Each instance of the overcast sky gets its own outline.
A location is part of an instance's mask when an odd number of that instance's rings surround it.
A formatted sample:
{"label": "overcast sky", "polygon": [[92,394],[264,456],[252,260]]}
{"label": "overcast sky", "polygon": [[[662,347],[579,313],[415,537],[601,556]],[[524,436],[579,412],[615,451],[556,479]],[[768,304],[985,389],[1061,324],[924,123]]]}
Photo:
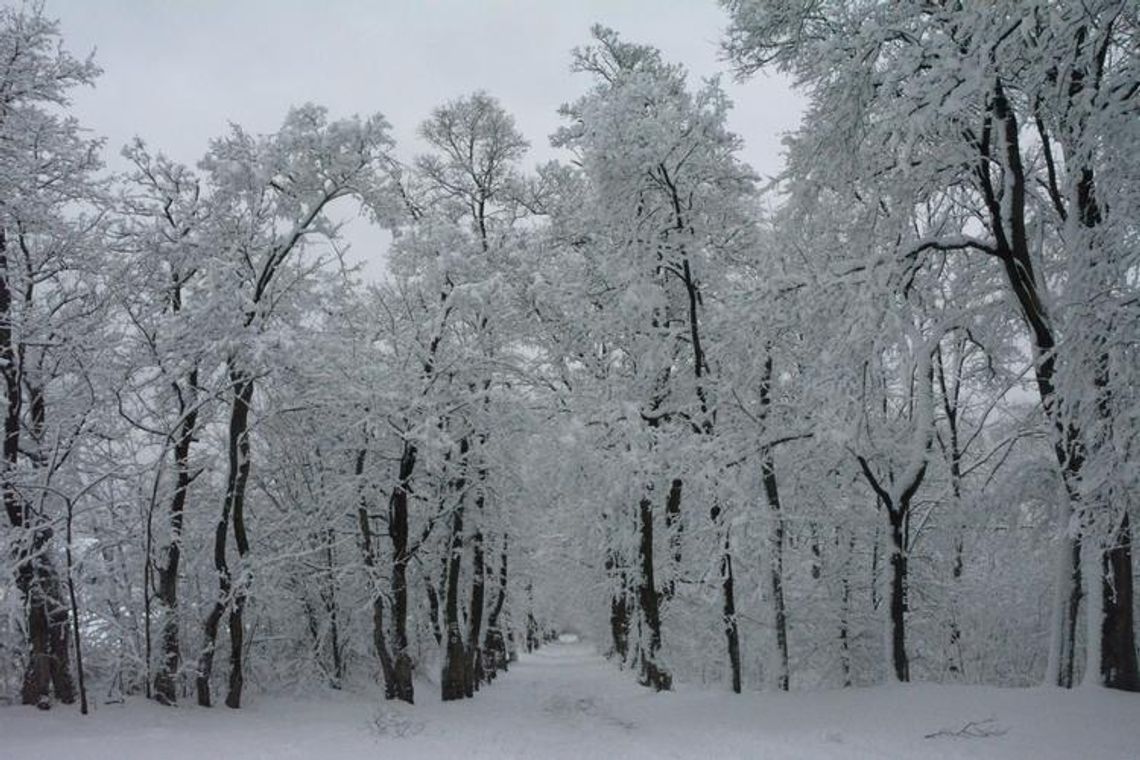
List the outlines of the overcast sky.
{"label": "overcast sky", "polygon": [[[409,158],[417,151],[415,129],[434,106],[482,88],[499,99],[532,145],[532,160],[553,158],[547,137],[560,123],[556,107],[577,97],[589,85],[588,77],[569,73],[570,48],[589,42],[589,26],[596,21],[617,29],[626,39],[658,46],[668,60],[684,63],[695,79],[725,70],[716,47],[727,18],[714,0],[326,0],[322,4],[311,0],[47,0],[47,14],[61,18],[66,47],[78,55],[94,50],[104,72],[96,89],[76,94],[73,109],[84,125],[108,139],[108,158],[135,135],[180,161],[192,164],[204,153],[209,139],[223,133],[231,120],[256,133],[273,132],[290,106],[308,101],[328,106],[332,117],[380,112],[392,123],[400,157]],[[781,78],[761,75],[741,85],[725,76],[723,83],[737,105],[729,125],[747,141],[746,160],[765,176],[780,168],[780,135],[796,125],[802,104]],[[376,241],[354,223],[350,235],[356,247],[376,247]]]}

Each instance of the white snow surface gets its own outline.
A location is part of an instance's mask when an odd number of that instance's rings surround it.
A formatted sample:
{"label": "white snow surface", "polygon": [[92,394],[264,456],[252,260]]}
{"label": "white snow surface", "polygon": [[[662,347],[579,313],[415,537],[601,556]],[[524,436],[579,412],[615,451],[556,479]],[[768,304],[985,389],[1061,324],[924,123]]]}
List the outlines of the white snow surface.
{"label": "white snow surface", "polygon": [[[221,758],[289,760],[305,758],[695,758],[816,759],[877,758],[1003,758],[1130,760],[1140,759],[1140,696],[1097,689],[1062,690],[920,685],[783,693],[751,693],[738,696],[718,690],[680,686],[676,692],[657,694],[643,688],[598,656],[587,642],[553,644],[521,660],[471,700],[442,704],[430,683],[420,683],[419,705],[379,702],[374,695],[333,692],[300,700],[249,694],[249,704],[238,711],[192,707],[166,708],[141,700],[99,707],[87,718],[68,707],[42,713],[31,707],[0,707],[0,758],[154,760]],[[980,736],[956,735],[967,725]]]}

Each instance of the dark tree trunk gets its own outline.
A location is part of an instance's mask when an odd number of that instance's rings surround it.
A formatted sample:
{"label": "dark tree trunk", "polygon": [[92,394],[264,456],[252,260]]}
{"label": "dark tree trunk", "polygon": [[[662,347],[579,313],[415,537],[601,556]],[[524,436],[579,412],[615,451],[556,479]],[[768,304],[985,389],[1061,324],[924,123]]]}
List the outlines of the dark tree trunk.
{"label": "dark tree trunk", "polygon": [[891,655],[895,678],[902,683],[910,681],[909,662],[906,647],[906,628],[905,617],[908,610],[908,560],[903,520],[899,512],[890,512],[892,548],[890,561],[891,571],[891,581],[889,611],[891,623]]}
{"label": "dark tree trunk", "polygon": [[504,671],[508,670],[508,656],[505,637],[501,628],[501,617],[505,604],[508,582],[508,539],[504,536],[499,566],[497,595],[487,622],[487,631],[484,644],[484,675],[488,681],[492,680],[500,670]]}
{"label": "dark tree trunk", "polygon": [[457,494],[458,500],[452,512],[452,522],[447,557],[444,615],[444,625],[446,638],[445,659],[441,676],[441,696],[443,701],[459,700],[469,695],[473,689],[468,683],[469,668],[463,629],[461,625],[459,604],[461,563],[463,558],[464,506],[464,492],[466,482],[467,455],[470,447],[466,436],[459,441],[459,463],[461,475],[452,483],[452,491]]}
{"label": "dark tree trunk", "polygon": [[528,580],[526,585],[527,607],[525,642],[525,648],[528,653],[532,652],[539,648],[541,642],[540,627],[534,614],[534,602],[532,582]]}
{"label": "dark tree trunk", "polygon": [[68,498],[66,517],[66,576],[70,606],[76,659],[76,666],[81,714],[88,715],[88,702],[82,648],[81,630],[79,620],[79,607],[75,587],[73,554],[72,550],[73,534],[74,502]]}
{"label": "dark tree trunk", "polygon": [[467,684],[468,669],[463,633],[459,616],[459,596],[460,566],[463,554],[463,507],[460,503],[454,508],[448,552],[449,559],[447,568],[444,613],[444,625],[446,638],[445,659],[441,679],[441,696],[444,701],[463,699],[470,690]]}
{"label": "dark tree trunk", "polygon": [[23,704],[36,705],[42,709],[50,708],[50,697],[53,692],[59,701],[68,704],[75,701],[75,688],[70,671],[70,655],[68,643],[68,612],[64,602],[58,573],[45,551],[50,532],[46,527],[33,531],[29,558],[20,561],[17,571],[17,585],[26,601],[28,613],[28,630],[29,658],[25,669],[21,698]]}
{"label": "dark tree trunk", "polygon": [[[476,530],[472,538],[473,562],[472,584],[468,616],[467,659],[468,672],[466,686],[466,696],[471,697],[474,691],[478,689],[481,681],[482,666],[480,642],[484,611],[485,589],[485,558],[482,531]],[[481,507],[482,496],[475,502]]]}
{"label": "dark tree trunk", "polygon": [[393,635],[394,681],[391,691],[395,698],[410,704],[414,703],[414,686],[412,676],[412,662],[408,647],[407,619],[408,608],[407,566],[410,559],[408,546],[409,534],[408,496],[410,480],[415,467],[417,450],[414,444],[405,442],[399,465],[398,480],[391,494],[389,508],[389,532],[393,547],[391,586],[393,605]]}
{"label": "dark tree trunk", "polygon": [[619,562],[615,551],[611,549],[606,560],[606,569],[608,573],[616,574],[616,583],[611,579],[611,585],[616,585],[616,589],[611,592],[610,603],[610,624],[613,655],[617,657],[620,665],[624,666],[628,659],[629,626],[628,581],[624,568],[619,568]]}
{"label": "dark tree trunk", "polygon": [[345,672],[344,662],[342,656],[339,625],[339,613],[336,590],[336,574],[335,537],[333,531],[330,527],[325,532],[324,540],[326,552],[326,582],[321,594],[324,609],[329,621],[329,644],[331,652],[332,666],[332,676],[330,680],[330,686],[335,689],[341,688]]}
{"label": "dark tree trunk", "polygon": [[1064,688],[1070,688],[1074,686],[1076,675],[1076,637],[1080,605],[1082,599],[1081,544],[1079,537],[1074,537],[1068,541],[1069,549],[1065,559],[1070,577],[1071,586],[1065,602],[1064,617],[1062,621],[1063,635],[1061,644],[1058,680],[1058,685]]}
{"label": "dark tree trunk", "polygon": [[[372,621],[373,647],[380,661],[385,687],[385,695],[387,699],[394,699],[396,695],[395,689],[396,677],[394,664],[387,645],[384,627],[383,599],[376,576],[377,561],[375,545],[366,497],[362,491],[358,504],[358,523],[361,534],[363,558],[372,594]],[[364,448],[358,452],[355,468],[355,473],[358,478],[363,474],[366,452]]]}
{"label": "dark tree trunk", "polygon": [[194,393],[198,380],[198,372],[195,368],[189,373],[185,389],[176,383],[174,387],[179,403],[180,423],[173,450],[176,476],[175,488],[170,507],[170,542],[165,553],[164,561],[157,565],[158,580],[157,597],[163,607],[160,662],[154,681],[154,697],[161,704],[174,705],[177,700],[177,676],[181,662],[179,634],[177,583],[180,565],[184,513],[189,487],[194,477],[190,470],[189,460],[198,414]]}
{"label": "dark tree trunk", "polygon": [[638,599],[642,617],[648,630],[648,639],[642,646],[640,664],[641,669],[640,682],[659,691],[670,690],[672,682],[671,675],[657,660],[662,644],[660,608],[660,594],[656,586],[654,571],[652,501],[646,496],[641,499],[639,506],[640,540],[639,544],[640,572]]}
{"label": "dark tree trunk", "polygon": [[1101,656],[1101,676],[1106,687],[1136,692],[1140,690],[1132,611],[1133,589],[1131,547],[1131,533],[1129,515],[1125,510],[1112,544],[1107,550],[1104,557],[1104,599],[1103,603],[1104,619],[1102,629]]}
{"label": "dark tree trunk", "polygon": [[611,612],[610,616],[611,632],[614,652],[620,663],[624,665],[628,659],[629,623],[629,610],[626,595],[622,592],[613,595],[611,599]]}
{"label": "dark tree trunk", "polygon": [[722,583],[722,623],[724,627],[730,668],[731,682],[734,693],[741,693],[741,664],[738,625],[736,612],[734,574],[732,561],[730,527],[722,525],[720,505],[714,505],[709,513],[715,529],[724,529],[724,542],[720,568]]}
{"label": "dark tree trunk", "polygon": [[740,646],[735,601],[734,578],[729,533],[726,527],[724,552],[721,565],[722,580],[723,616],[731,674],[731,683],[733,692],[739,694],[742,690]]}
{"label": "dark tree trunk", "polygon": [[682,559],[682,525],[680,520],[683,483],[682,479],[674,478],[671,483],[666,501],[665,516],[665,525],[670,551],[670,564],[668,578],[664,595],[667,600],[671,600],[675,594],[677,575],[680,571]]}
{"label": "dark tree trunk", "polygon": [[[443,642],[443,631],[440,621],[440,610],[439,595],[430,578],[427,578],[425,582],[429,605],[429,612],[433,635],[437,645],[442,646]],[[447,563],[445,561],[444,576],[446,578],[446,567]]]}
{"label": "dark tree trunk", "polygon": [[[965,345],[965,339],[960,339],[957,343],[952,371],[952,384],[947,378],[944,354],[940,343],[936,345],[934,354],[937,359],[935,364],[944,414],[948,433],[946,442],[942,446],[948,461],[951,489],[954,499],[954,510],[960,513],[962,509],[962,454],[959,433],[959,406]],[[962,526],[955,537],[952,570],[950,616],[949,620],[948,673],[958,675],[962,671],[961,652],[961,633],[957,617],[958,586],[964,570],[964,543]]]}
{"label": "dark tree trunk", "polygon": [[[840,581],[841,589],[841,607],[839,627],[840,661],[843,677],[843,687],[849,687],[853,685],[851,658],[849,624],[850,612],[850,584],[848,576],[848,569],[850,565],[850,557],[854,554],[855,540],[853,532],[848,540],[846,560],[843,567]],[[837,534],[836,544],[841,543]]]}
{"label": "dark tree trunk", "polygon": [[[209,707],[213,704],[210,685],[220,623],[230,592],[230,583],[224,550],[226,535],[224,522],[216,532],[215,545],[215,568],[219,577],[219,590],[218,597],[204,623],[204,639],[203,648],[199,661],[196,681],[197,701],[199,706]],[[221,567],[217,560],[221,556]],[[219,541],[221,549],[219,554]]]}
{"label": "dark tree trunk", "polygon": [[243,686],[244,624],[244,612],[248,580],[246,564],[250,548],[244,520],[244,500],[250,467],[249,416],[255,381],[248,375],[231,367],[231,380],[233,384],[233,397],[229,433],[229,470],[225,497],[232,517],[234,538],[239,557],[239,579],[235,586],[228,623],[231,643],[229,681],[225,704],[234,710],[240,707]]}
{"label": "dark tree trunk", "polygon": [[[235,588],[226,555],[227,534],[232,520],[239,561],[244,562],[250,550],[244,524],[244,495],[250,467],[249,456],[248,421],[254,386],[254,380],[231,366],[232,401],[228,435],[229,468],[222,512],[215,530],[214,560],[219,584],[218,596],[204,626],[204,643],[197,680],[198,705],[209,707],[212,701],[210,686],[221,618],[229,609],[228,622],[231,648],[230,657],[230,672],[225,703],[232,708],[239,708],[243,683],[242,666],[244,636],[243,621],[245,594],[243,588]],[[239,586],[247,581],[239,576]]]}
{"label": "dark tree trunk", "polygon": [[921,465],[910,482],[904,485],[895,495],[886,490],[865,459],[857,455],[857,460],[867,481],[875,493],[880,507],[886,510],[890,530],[891,550],[889,559],[890,571],[889,613],[891,670],[895,679],[904,683],[909,681],[909,659],[906,649],[906,617],[908,610],[908,566],[910,509],[914,497],[923,482],[927,466],[926,461]]}
{"label": "dark tree trunk", "polygon": [[[773,605],[778,663],[777,688],[786,692],[790,687],[790,668],[789,663],[786,607],[783,588],[783,563],[785,536],[782,507],[779,492],[774,455],[769,446],[764,452],[761,464],[761,475],[771,519],[769,577],[769,582]],[[766,423],[771,402],[771,387],[773,376],[773,359],[769,351],[764,359],[764,369],[759,388],[760,420]]]}
{"label": "dark tree trunk", "polygon": [[225,701],[226,706],[235,709],[239,708],[244,681],[243,672],[244,634],[244,625],[243,620],[245,596],[242,592],[235,595],[228,619],[228,625],[230,640],[230,670]]}
{"label": "dark tree trunk", "polygon": [[777,688],[787,692],[790,687],[790,674],[788,644],[786,607],[783,586],[783,561],[785,537],[782,509],[775,470],[774,459],[768,452],[761,466],[763,484],[771,513],[772,525],[770,544],[771,556],[769,566],[770,587],[774,612],[778,662]]}
{"label": "dark tree trunk", "polygon": [[391,700],[396,698],[395,684],[397,680],[394,663],[387,644],[384,625],[384,613],[383,598],[377,591],[372,600],[373,645],[381,664],[381,668],[385,686],[385,698]]}

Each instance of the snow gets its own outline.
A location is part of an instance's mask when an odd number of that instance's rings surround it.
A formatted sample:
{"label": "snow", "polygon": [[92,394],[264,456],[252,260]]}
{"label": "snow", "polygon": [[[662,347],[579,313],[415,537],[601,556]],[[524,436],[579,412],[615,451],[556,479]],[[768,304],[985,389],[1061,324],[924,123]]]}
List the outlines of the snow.
{"label": "snow", "polygon": [[43,713],[29,707],[0,707],[0,758],[147,760],[222,757],[282,760],[309,758],[719,758],[842,759],[851,758],[1003,758],[1133,760],[1140,757],[1140,695],[1097,689],[1073,690],[917,685],[735,696],[723,691],[680,686],[678,692],[657,694],[636,685],[632,678],[598,656],[588,642],[555,643],[521,660],[471,700],[442,704],[423,682],[420,704],[410,706],[379,701],[375,695],[333,692],[303,699],[250,695],[248,707],[236,711],[185,706],[172,710],[138,699],[123,705],[102,705],[85,719],[66,707]]}

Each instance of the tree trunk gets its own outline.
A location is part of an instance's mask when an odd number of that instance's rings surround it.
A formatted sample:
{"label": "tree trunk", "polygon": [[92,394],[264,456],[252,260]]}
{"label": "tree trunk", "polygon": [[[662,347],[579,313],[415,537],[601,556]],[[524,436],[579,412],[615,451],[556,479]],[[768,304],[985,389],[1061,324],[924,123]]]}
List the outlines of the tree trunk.
{"label": "tree trunk", "polygon": [[[388,700],[396,697],[395,685],[397,680],[393,661],[387,646],[384,628],[383,599],[376,576],[377,564],[374,539],[365,495],[362,490],[358,504],[358,524],[361,532],[363,559],[368,576],[369,588],[372,595],[372,621],[373,647],[380,661],[385,687],[385,695]],[[361,449],[357,454],[355,473],[358,479],[362,476],[367,450]]]}
{"label": "tree trunk", "polygon": [[454,509],[448,550],[449,556],[446,579],[444,614],[444,625],[446,638],[445,659],[441,679],[441,696],[444,701],[463,699],[468,694],[466,653],[459,615],[459,591],[460,569],[463,553],[463,507],[461,502]]}
{"label": "tree trunk", "polygon": [[908,563],[903,516],[898,512],[892,510],[889,514],[891,525],[892,553],[890,558],[891,578],[889,610],[890,623],[891,660],[895,679],[899,682],[905,683],[910,681],[909,660],[906,649],[906,628],[908,569]]}
{"label": "tree trunk", "polygon": [[[783,589],[783,561],[785,538],[782,510],[775,467],[774,455],[770,447],[765,450],[761,466],[762,481],[771,516],[769,576],[774,615],[778,662],[777,673],[777,688],[786,692],[790,687],[790,676],[786,614],[786,607]],[[765,354],[764,369],[759,388],[760,420],[766,423],[771,401],[771,386],[773,375],[773,359],[770,351]]]}
{"label": "tree trunk", "polygon": [[783,588],[783,562],[785,535],[782,512],[774,461],[771,453],[767,453],[761,467],[763,484],[771,513],[772,525],[769,546],[771,554],[769,569],[770,587],[774,613],[778,663],[777,670],[777,689],[788,692],[790,686],[790,675],[786,607]]}
{"label": "tree trunk", "polygon": [[68,498],[66,517],[66,576],[70,606],[76,658],[76,665],[81,715],[88,715],[88,701],[82,652],[81,630],[79,620],[79,607],[75,588],[73,555],[72,551],[73,533],[74,502]]}
{"label": "tree trunk", "polygon": [[197,701],[199,706],[210,707],[212,703],[210,683],[213,667],[217,639],[221,618],[224,613],[230,592],[230,584],[228,568],[225,563],[226,523],[221,523],[216,531],[215,542],[215,569],[218,574],[219,584],[218,596],[204,623],[204,635],[203,648],[199,661],[196,681]]}
{"label": "tree trunk", "polygon": [[393,654],[394,661],[392,693],[395,698],[410,704],[414,703],[414,686],[412,676],[412,662],[408,647],[407,619],[408,609],[407,566],[410,558],[408,548],[409,519],[408,512],[408,495],[409,483],[415,467],[417,452],[415,445],[406,441],[401,455],[397,483],[391,494],[389,508],[389,533],[393,547],[391,585],[393,604]]}
{"label": "tree trunk", "polygon": [[49,709],[52,691],[59,701],[70,705],[75,699],[75,688],[70,671],[70,655],[68,643],[68,611],[64,603],[58,574],[46,551],[50,530],[45,527],[33,531],[29,557],[20,560],[17,570],[17,585],[26,601],[28,613],[27,617],[29,653],[21,694],[21,703]]}
{"label": "tree trunk", "polygon": [[670,601],[675,595],[677,576],[680,571],[682,559],[682,525],[680,521],[683,481],[675,477],[671,482],[666,501],[665,516],[665,525],[670,551],[668,581],[665,588],[665,598]]}
{"label": "tree trunk", "polygon": [[211,705],[210,684],[221,617],[229,609],[228,622],[231,643],[230,662],[231,667],[225,704],[234,709],[239,708],[243,683],[242,662],[244,637],[243,618],[245,600],[244,585],[247,579],[239,576],[237,589],[226,558],[227,533],[232,519],[239,560],[244,562],[250,550],[244,524],[244,495],[249,472],[248,418],[254,387],[254,380],[231,366],[230,375],[232,386],[231,414],[228,431],[229,468],[222,512],[215,530],[214,560],[219,584],[218,596],[204,626],[204,644],[197,681],[198,704],[207,707]]}
{"label": "tree trunk", "polygon": [[[432,582],[431,578],[426,578],[425,582],[429,605],[429,613],[433,636],[438,647],[443,645],[443,630],[440,621],[440,610],[439,595],[435,587]],[[446,578],[446,570],[447,562],[444,562],[444,575]]]}
{"label": "tree trunk", "polygon": [[662,644],[660,609],[660,594],[656,586],[654,574],[652,501],[647,495],[640,500],[639,509],[640,534],[639,555],[641,566],[638,600],[642,617],[648,629],[648,641],[642,643],[640,663],[641,669],[640,684],[662,691],[671,689],[672,680],[669,672],[663,668],[657,660]]}
{"label": "tree trunk", "polygon": [[229,433],[229,470],[225,497],[232,517],[233,531],[239,558],[239,575],[236,583],[228,622],[231,642],[229,681],[225,704],[234,710],[240,707],[243,684],[244,609],[246,602],[246,589],[249,584],[247,562],[250,549],[244,519],[244,499],[250,469],[249,414],[254,388],[254,379],[243,372],[232,368],[230,373],[233,386],[233,397]]}
{"label": "tree trunk", "polygon": [[726,527],[724,550],[721,566],[722,580],[723,615],[729,660],[731,672],[731,683],[733,692],[739,694],[742,689],[740,645],[735,602],[734,579],[729,531]]}
{"label": "tree trunk", "polygon": [[177,583],[180,565],[184,512],[189,487],[193,477],[188,463],[198,414],[194,392],[198,381],[198,371],[195,367],[189,374],[185,390],[176,383],[174,387],[179,403],[180,423],[173,451],[176,476],[175,488],[170,507],[170,542],[166,550],[164,560],[157,566],[158,578],[157,597],[163,607],[160,662],[154,681],[154,697],[161,704],[172,705],[177,702],[177,676],[181,662],[179,635]]}
{"label": "tree trunk", "polygon": [[[484,610],[485,588],[485,558],[482,532],[477,529],[472,537],[473,562],[472,585],[468,617],[469,630],[467,640],[467,663],[468,673],[466,683],[466,696],[471,697],[480,686],[482,666],[480,643]],[[475,501],[481,510],[482,495]]]}
{"label": "tree trunk", "polygon": [[[840,662],[843,675],[843,686],[847,688],[853,685],[851,654],[850,647],[850,582],[848,576],[851,558],[854,553],[855,543],[855,537],[853,532],[848,539],[847,548],[847,554],[844,562],[840,581],[841,591],[841,599],[839,629]],[[836,545],[840,544],[840,537],[837,532]]]}
{"label": "tree trunk", "polygon": [[617,573],[617,588],[611,592],[610,605],[610,624],[613,654],[618,658],[619,665],[624,666],[628,659],[629,623],[629,615],[627,577],[624,569],[618,570],[618,561],[612,549],[606,561],[606,570],[612,573]]}
{"label": "tree trunk", "polygon": [[332,528],[328,528],[325,532],[324,538],[327,568],[325,582],[321,595],[325,611],[329,621],[329,641],[332,663],[332,676],[330,680],[330,686],[335,689],[340,689],[345,675],[345,668],[341,648],[339,624],[339,611],[337,602],[335,565],[336,559],[335,548],[335,536]]}
{"label": "tree trunk", "polygon": [[1131,532],[1128,512],[1124,511],[1110,546],[1104,554],[1103,587],[1103,613],[1100,672],[1103,683],[1106,687],[1136,692],[1140,690],[1140,678],[1136,652],[1132,610],[1133,588],[1131,546]]}
{"label": "tree trunk", "polygon": [[[857,456],[857,460],[868,483],[876,494],[878,506],[886,511],[890,530],[891,550],[889,559],[890,583],[888,606],[889,655],[891,662],[891,674],[896,681],[904,683],[909,681],[909,660],[906,649],[906,615],[908,611],[908,566],[910,509],[913,499],[924,479],[927,466],[926,460],[918,468],[909,483],[895,483],[893,474],[882,482],[889,482],[898,490],[894,493],[887,491],[875,475],[865,458]],[[872,587],[876,586],[876,580],[873,576]],[[873,559],[877,564],[877,550]]]}
{"label": "tree trunk", "polygon": [[458,500],[453,510],[452,521],[447,557],[444,615],[444,624],[446,639],[445,660],[441,677],[441,696],[444,701],[459,700],[469,695],[472,689],[467,682],[469,673],[467,653],[459,614],[460,572],[463,555],[464,505],[464,491],[466,484],[467,456],[469,449],[468,439],[465,435],[459,442],[459,456],[460,476],[452,483],[452,491],[457,494]]}
{"label": "tree trunk", "polygon": [[484,673],[486,680],[491,681],[500,670],[504,671],[508,670],[508,656],[505,637],[501,628],[501,616],[504,608],[508,583],[508,539],[504,536],[500,557],[498,593],[487,622],[487,631],[484,644]]}
{"label": "tree trunk", "polygon": [[1076,633],[1082,594],[1082,579],[1081,564],[1082,542],[1077,536],[1063,536],[1060,549],[1060,560],[1061,566],[1057,580],[1058,592],[1054,637],[1051,643],[1050,668],[1051,675],[1047,677],[1063,688],[1070,688],[1074,685],[1076,674]]}

